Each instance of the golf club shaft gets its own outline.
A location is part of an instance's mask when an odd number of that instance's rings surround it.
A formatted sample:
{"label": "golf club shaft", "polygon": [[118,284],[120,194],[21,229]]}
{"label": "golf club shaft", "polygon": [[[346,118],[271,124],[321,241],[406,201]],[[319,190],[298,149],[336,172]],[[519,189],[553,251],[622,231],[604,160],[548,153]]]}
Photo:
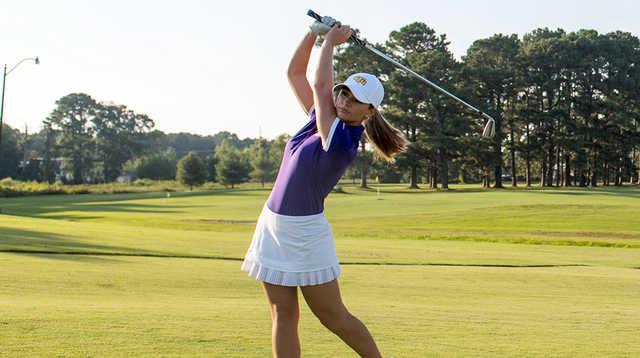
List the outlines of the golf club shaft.
{"label": "golf club shaft", "polygon": [[[356,37],[353,33],[350,38],[351,41],[365,48],[405,71],[415,76],[424,82],[442,93],[447,95],[453,99],[456,100],[490,121],[495,121],[492,117],[473,106],[444,89],[433,82],[427,79],[381,51],[377,49],[367,42]],[[322,17],[312,10],[308,10],[308,15],[316,20],[321,21]]]}
{"label": "golf club shaft", "polygon": [[493,120],[493,118],[487,114],[481,111],[475,107],[446,90],[412,70],[401,63],[385,54],[371,45],[367,43],[365,46],[368,50],[381,57],[398,67],[411,74],[442,93],[447,95],[453,99],[456,100],[466,106],[473,111],[489,120]]}

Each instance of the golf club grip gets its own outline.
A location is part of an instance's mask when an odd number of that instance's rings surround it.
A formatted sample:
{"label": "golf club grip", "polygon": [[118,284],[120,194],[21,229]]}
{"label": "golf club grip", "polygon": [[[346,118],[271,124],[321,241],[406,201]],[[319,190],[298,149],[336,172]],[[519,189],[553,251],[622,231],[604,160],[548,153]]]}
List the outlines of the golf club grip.
{"label": "golf club grip", "polygon": [[[362,47],[366,47],[366,42],[356,37],[355,32],[348,38],[354,43]],[[307,15],[313,18],[318,21],[322,22],[322,16],[313,11],[314,10],[309,9],[307,12]]]}
{"label": "golf club grip", "polygon": [[322,16],[321,16],[312,10],[310,8],[307,12],[307,15],[313,18],[318,21],[320,21],[322,20]]}

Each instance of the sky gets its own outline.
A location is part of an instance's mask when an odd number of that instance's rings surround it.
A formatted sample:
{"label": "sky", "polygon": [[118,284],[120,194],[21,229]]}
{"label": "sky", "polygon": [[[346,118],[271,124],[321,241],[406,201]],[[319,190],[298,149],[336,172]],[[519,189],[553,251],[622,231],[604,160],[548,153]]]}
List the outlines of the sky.
{"label": "sky", "polygon": [[[629,0],[548,0],[526,1],[507,0],[407,1],[293,1],[115,0],[105,1],[55,0],[0,0],[0,65],[6,64],[10,68],[24,58],[39,56],[42,63],[24,62],[6,77],[4,122],[12,127],[33,132],[42,129],[42,122],[54,109],[56,100],[70,93],[87,93],[99,102],[122,104],[137,112],[149,115],[155,122],[155,128],[167,133],[180,132],[209,135],[222,131],[236,133],[240,138],[261,136],[271,138],[283,133],[293,134],[306,120],[289,88],[285,73],[290,57],[312,20],[305,15],[308,9],[330,16],[359,29],[370,42],[385,42],[390,32],[415,21],[424,22],[439,34],[446,33],[453,54],[460,59],[474,41],[498,33],[523,35],[539,27],[560,28],[570,32],[589,27],[603,33],[620,30],[640,36],[640,2]],[[310,64],[310,75],[318,54],[314,49]]]}

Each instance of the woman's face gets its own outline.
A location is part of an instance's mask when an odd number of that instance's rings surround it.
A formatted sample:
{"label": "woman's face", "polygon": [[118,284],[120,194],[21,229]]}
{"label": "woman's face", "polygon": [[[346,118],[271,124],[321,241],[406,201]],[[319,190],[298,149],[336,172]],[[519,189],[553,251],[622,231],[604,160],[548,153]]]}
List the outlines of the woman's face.
{"label": "woman's face", "polygon": [[345,122],[351,125],[358,125],[373,115],[375,109],[370,104],[359,102],[353,95],[349,89],[345,88],[340,88],[334,98],[334,102],[337,114],[337,116]]}

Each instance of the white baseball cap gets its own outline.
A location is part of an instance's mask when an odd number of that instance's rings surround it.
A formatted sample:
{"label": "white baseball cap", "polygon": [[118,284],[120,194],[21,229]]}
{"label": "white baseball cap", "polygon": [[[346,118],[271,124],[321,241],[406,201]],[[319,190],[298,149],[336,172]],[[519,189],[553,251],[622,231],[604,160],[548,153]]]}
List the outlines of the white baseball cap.
{"label": "white baseball cap", "polygon": [[338,90],[342,87],[347,87],[358,101],[370,104],[377,108],[381,103],[384,96],[384,89],[382,84],[376,76],[366,73],[355,73],[348,77],[347,80],[340,84],[334,86],[333,90],[334,92]]}

